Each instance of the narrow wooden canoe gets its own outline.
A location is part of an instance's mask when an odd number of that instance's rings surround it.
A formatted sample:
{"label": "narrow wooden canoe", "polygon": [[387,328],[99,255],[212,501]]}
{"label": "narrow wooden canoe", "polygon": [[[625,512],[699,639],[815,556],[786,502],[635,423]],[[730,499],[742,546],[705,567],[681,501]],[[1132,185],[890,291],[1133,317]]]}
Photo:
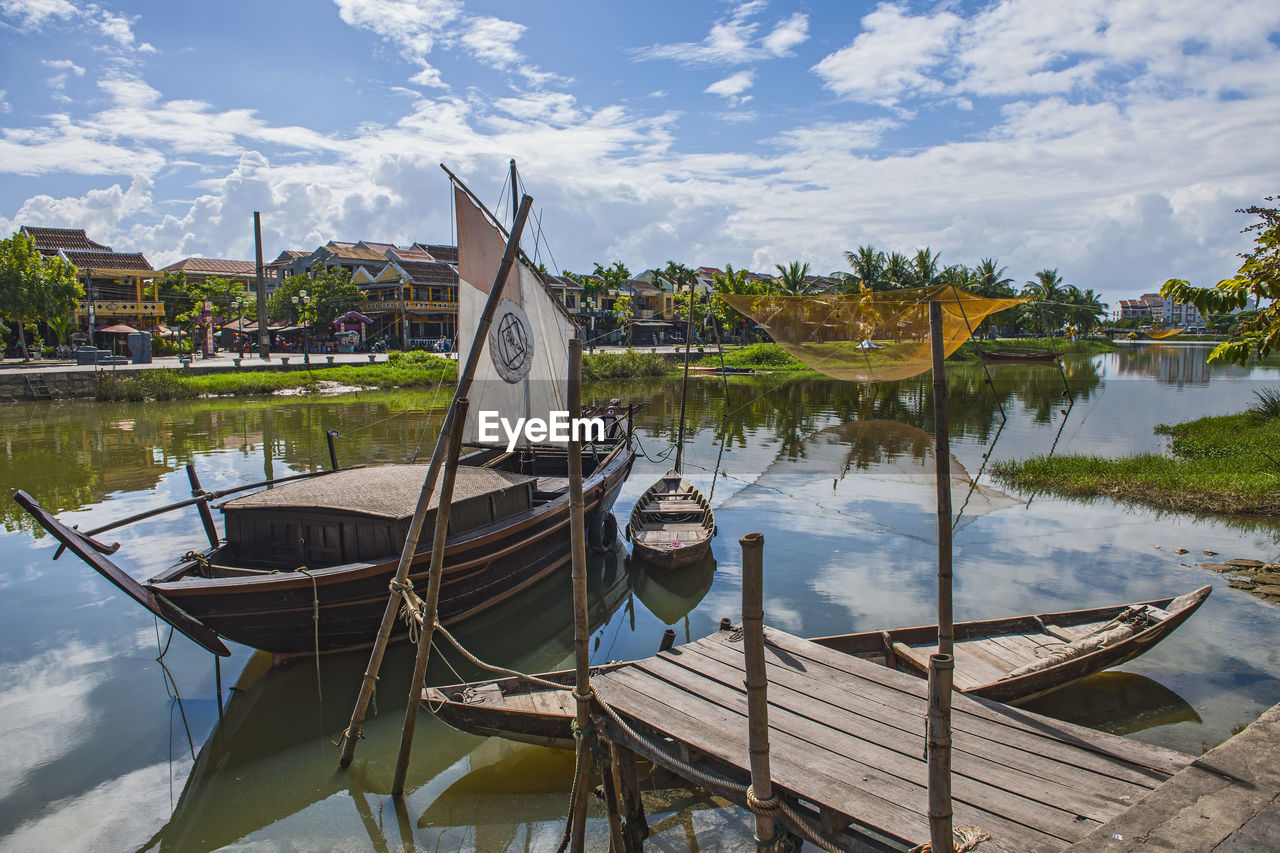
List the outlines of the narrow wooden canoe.
{"label": "narrow wooden canoe", "polygon": [[636,501],[626,532],[627,537],[633,544],[633,556],[655,566],[670,568],[684,567],[699,562],[708,553],[715,530],[714,516],[706,497],[675,469],[666,473]]}
{"label": "narrow wooden canoe", "polygon": [[1057,360],[1055,355],[1048,353],[1026,352],[1011,352],[989,351],[978,349],[977,351],[980,357],[989,361],[1018,362],[1051,363]]}
{"label": "narrow wooden canoe", "polygon": [[[1142,655],[1184,622],[1207,599],[1212,587],[1206,586],[1182,596],[1134,604],[955,624],[955,689],[960,692],[1007,703],[1020,703]],[[424,706],[453,728],[483,736],[495,736],[538,745],[573,748],[571,722],[576,712],[571,692],[575,677],[573,669],[537,676],[565,687],[557,690],[522,677],[428,688],[423,693]],[[815,638],[811,642],[920,676],[926,675],[928,655],[936,649],[937,626],[908,628]],[[617,663],[592,669],[593,675],[625,664]]]}

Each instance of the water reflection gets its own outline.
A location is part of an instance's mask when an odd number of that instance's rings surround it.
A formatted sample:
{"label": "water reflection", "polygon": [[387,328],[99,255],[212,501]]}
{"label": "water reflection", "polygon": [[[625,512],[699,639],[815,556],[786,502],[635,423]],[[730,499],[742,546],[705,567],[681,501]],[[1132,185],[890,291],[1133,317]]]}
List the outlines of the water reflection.
{"label": "water reflection", "polygon": [[[0,762],[0,846],[13,849],[136,848],[159,831],[152,848],[202,850],[223,846],[463,849],[554,849],[560,834],[555,788],[569,785],[551,757],[521,757],[423,718],[419,726],[407,808],[398,814],[387,797],[410,669],[406,647],[393,649],[354,772],[335,777],[332,740],[345,721],[366,656],[326,656],[318,685],[310,662],[273,670],[239,646],[224,671],[244,671],[219,726],[210,657],[178,637],[165,658],[185,696],[181,708],[167,699],[152,618],[78,563],[50,563],[51,542],[31,536],[15,503],[0,501],[2,709],[21,731]],[[1063,362],[1076,400],[1069,419],[1061,376],[1053,365],[992,368],[992,388],[979,365],[949,365],[956,508],[969,471],[978,484],[955,535],[956,616],[973,619],[1157,598],[1212,583],[1218,588],[1199,614],[1150,654],[1124,666],[1151,683],[1108,679],[1047,697],[1041,711],[1099,726],[1127,726],[1140,738],[1198,754],[1280,699],[1280,658],[1273,649],[1280,608],[1234,590],[1174,548],[1275,560],[1280,554],[1275,524],[1248,528],[1100,502],[1086,506],[1042,495],[1028,504],[989,486],[980,474],[985,456],[1019,458],[1049,450],[1114,455],[1159,448],[1152,425],[1246,408],[1276,367],[1207,368],[1208,381],[1157,382],[1159,352],[1136,348]],[[708,573],[675,580],[637,573],[616,552],[593,573],[592,657],[595,662],[652,655],[669,624],[681,638],[703,636],[740,610],[739,536],[764,531],[768,622],[803,636],[933,622],[935,525],[931,468],[932,384],[927,377],[874,387],[803,376],[740,377],[691,383],[685,474],[714,499],[720,531]],[[281,400],[214,400],[146,405],[79,403],[0,407],[0,477],[85,527],[188,496],[182,465],[193,461],[210,490],[327,465],[324,429],[338,428],[342,464],[403,460],[434,442],[443,396],[429,390]],[[569,600],[565,581],[476,626],[465,641],[484,657],[534,670],[564,667],[570,659]],[[624,517],[645,486],[667,470],[678,402],[675,382],[650,380],[587,386],[587,401],[619,397],[646,402],[637,430],[645,449],[615,508]],[[658,850],[739,849],[751,830],[746,812],[671,804],[653,808]],[[137,577],[149,576],[203,536],[194,516],[176,515],[121,532],[120,564]],[[430,677],[439,681],[477,675],[452,654]],[[1184,699],[1192,713],[1161,693],[1160,684]],[[592,817],[593,839],[603,841],[605,828]]]}
{"label": "water reflection", "polygon": [[627,557],[627,568],[632,580],[636,595],[648,610],[666,625],[672,625],[684,619],[687,632],[688,625],[687,616],[702,600],[711,587],[716,569],[714,553],[709,552],[702,560],[690,566],[675,570],[656,567],[643,560]]}
{"label": "water reflection", "polygon": [[[222,720],[200,751],[170,820],[145,847],[158,850],[213,850],[246,838],[332,797],[349,797],[357,807],[369,805],[365,795],[387,793],[399,740],[399,730],[413,666],[413,647],[404,643],[392,645],[383,663],[373,712],[350,772],[338,774],[332,739],[345,725],[368,654],[359,652],[322,656],[318,675],[313,661],[299,660],[273,669],[269,654],[254,653],[233,688]],[[495,664],[534,672],[563,667],[572,657],[573,617],[568,568],[537,584],[519,604],[508,603],[458,626],[453,634],[476,656]],[[478,739],[443,726],[424,711],[420,716],[407,786],[411,790],[424,786],[477,747]],[[603,629],[629,600],[631,584],[618,550],[591,556],[588,568],[589,619],[593,646],[599,647]],[[448,649],[434,656],[428,674],[428,685],[479,678],[484,672]]]}
{"label": "water reflection", "polygon": [[1127,735],[1155,727],[1184,723],[1202,723],[1201,717],[1191,705],[1174,691],[1151,678],[1132,672],[1109,671],[1096,674],[1026,703],[1022,707],[1033,712],[1051,715],[1063,720],[1118,735]]}

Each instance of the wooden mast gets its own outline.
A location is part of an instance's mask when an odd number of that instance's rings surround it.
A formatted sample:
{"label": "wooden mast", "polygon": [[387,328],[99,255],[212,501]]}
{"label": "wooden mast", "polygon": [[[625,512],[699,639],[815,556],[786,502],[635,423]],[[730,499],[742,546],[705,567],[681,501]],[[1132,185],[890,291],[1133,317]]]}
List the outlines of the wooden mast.
{"label": "wooden mast", "polygon": [[449,442],[448,438],[459,416],[458,402],[466,397],[473,379],[481,351],[487,340],[489,328],[504,290],[504,284],[519,251],[519,238],[533,200],[526,195],[522,199],[500,266],[483,308],[472,344],[461,369],[455,394],[434,450],[400,559],[396,574],[366,671],[364,675],[348,727],[343,733],[340,745],[339,767],[344,769],[350,765],[369,703],[371,699],[385,651],[400,603],[401,589],[405,588],[431,497],[434,492]]}
{"label": "wooden mast", "polygon": [[930,657],[929,670],[926,749],[928,765],[928,802],[931,846],[934,851],[953,851],[951,787],[951,696],[954,661],[953,654],[954,634],[952,604],[952,531],[949,450],[949,421],[941,301],[932,301],[929,306],[935,433],[935,469],[937,497],[938,571],[938,651]]}

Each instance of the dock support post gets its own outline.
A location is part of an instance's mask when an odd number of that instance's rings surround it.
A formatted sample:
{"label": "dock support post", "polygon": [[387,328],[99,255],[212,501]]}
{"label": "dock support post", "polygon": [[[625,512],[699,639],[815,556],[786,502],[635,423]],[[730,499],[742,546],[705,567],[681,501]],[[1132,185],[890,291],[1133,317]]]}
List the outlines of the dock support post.
{"label": "dock support post", "polygon": [[[197,505],[200,518],[211,547],[217,548],[219,544],[219,538],[213,516],[207,500],[201,500]],[[205,495],[193,464],[189,463],[186,467],[193,498],[199,498]]]}
{"label": "dock support post", "polygon": [[777,801],[772,788],[769,756],[767,680],[764,653],[763,614],[763,533],[746,534],[740,540],[742,555],[742,601],[743,635],[748,713],[751,785],[747,793],[748,805],[755,815],[755,839],[760,849],[771,849],[776,840],[775,819]]}
{"label": "dock support post", "polygon": [[401,743],[391,793],[394,798],[401,798],[403,794],[417,718],[435,627],[437,623],[439,594],[442,581],[445,547],[463,430],[469,403],[468,398],[462,397],[455,402],[457,416],[450,430],[439,500],[437,505],[432,544],[429,581],[425,599],[425,610],[419,632],[415,663],[402,731]]}
{"label": "dock support post", "polygon": [[622,808],[624,813],[623,842],[625,853],[642,853],[643,840],[648,837],[649,831],[640,792],[635,755],[631,750],[616,742],[611,743],[612,763],[615,775],[619,784]]}
{"label": "dock support post", "polygon": [[326,431],[327,446],[331,465],[331,471],[339,471],[335,445],[335,440],[339,433],[335,430],[331,429]]}
{"label": "dock support post", "polygon": [[941,301],[932,301],[929,306],[935,431],[935,469],[937,498],[938,573],[938,650],[930,658],[926,741],[930,838],[933,851],[953,852],[951,788],[951,695],[954,660],[953,656],[954,636],[952,600],[952,512],[950,482],[949,423]]}
{"label": "dock support post", "polygon": [[[567,452],[569,488],[572,590],[574,609],[575,680],[577,756],[577,784],[571,815],[571,850],[575,853],[583,853],[585,842],[586,795],[588,788],[585,777],[588,771],[586,738],[591,726],[588,640],[590,634],[587,607],[586,549],[581,440],[576,432],[571,431]],[[569,411],[576,414],[581,412],[581,381],[582,341],[575,337],[569,341],[569,374],[567,404]]]}

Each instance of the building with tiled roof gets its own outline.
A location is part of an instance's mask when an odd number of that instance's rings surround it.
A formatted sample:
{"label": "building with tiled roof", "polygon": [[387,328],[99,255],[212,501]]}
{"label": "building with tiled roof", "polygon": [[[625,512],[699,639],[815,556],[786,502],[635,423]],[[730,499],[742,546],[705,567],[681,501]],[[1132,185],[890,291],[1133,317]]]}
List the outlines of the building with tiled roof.
{"label": "building with tiled roof", "polygon": [[156,271],[142,254],[137,252],[116,252],[109,246],[90,239],[83,229],[22,226],[18,231],[32,239],[37,250],[46,257],[61,257],[72,266],[85,289],[86,299],[78,304],[74,319],[77,324],[84,324],[86,332],[90,318],[96,327],[123,322],[141,329],[155,327],[164,317],[164,305],[158,298]]}
{"label": "building with tiled roof", "polygon": [[377,272],[371,272],[369,266],[361,266],[352,277],[352,282],[367,291],[368,297],[361,311],[376,322],[367,334],[376,337],[392,336],[411,345],[444,337],[451,338],[456,334],[458,274],[452,266],[433,260],[422,260],[420,252],[412,259],[399,258],[394,250],[389,250],[389,257]]}
{"label": "building with tiled roof", "polygon": [[456,246],[452,245],[414,243],[413,248],[423,250],[434,259],[438,261],[452,265],[456,267],[458,263],[458,251]]}

